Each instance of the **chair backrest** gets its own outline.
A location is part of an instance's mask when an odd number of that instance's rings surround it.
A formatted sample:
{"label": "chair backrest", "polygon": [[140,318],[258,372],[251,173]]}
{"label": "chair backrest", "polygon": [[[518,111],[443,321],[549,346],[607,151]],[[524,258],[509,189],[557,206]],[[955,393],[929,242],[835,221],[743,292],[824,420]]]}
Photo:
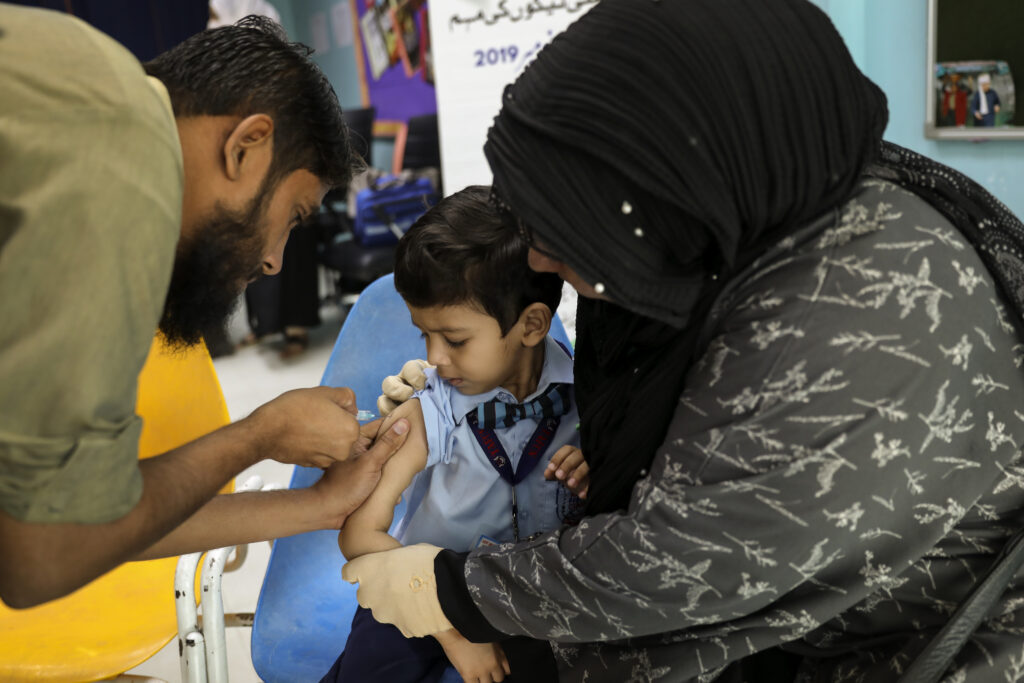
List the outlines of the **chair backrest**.
{"label": "chair backrest", "polygon": [[[397,174],[405,169],[416,169],[436,168],[440,174],[441,167],[438,119],[437,114],[429,114],[410,118],[400,129],[396,136],[392,167],[392,172]],[[438,191],[443,194],[443,177],[438,176]]]}
{"label": "chair backrest", "polygon": [[[125,564],[68,596],[28,610],[12,611],[0,604],[0,681],[69,681],[97,680],[119,674],[140,664],[166,645],[177,632],[173,587],[176,557]],[[136,412],[145,420],[139,444],[140,459],[159,454],[198,438],[228,423],[228,412],[210,357],[203,344],[183,353],[169,351],[158,337],[154,342],[140,376]]]}
{"label": "chair backrest", "polygon": [[372,166],[372,152],[373,128],[376,112],[375,106],[356,109],[348,109],[343,112],[343,117],[349,129],[352,147],[366,162],[368,166]]}
{"label": "chair backrest", "polygon": [[[341,581],[340,574],[343,559],[337,545],[337,531],[319,531],[281,539],[275,542],[255,614],[252,639],[253,668],[267,683],[300,682],[320,679],[330,668],[346,643],[356,605],[356,587]],[[365,289],[346,318],[320,384],[334,386],[347,386],[355,390],[358,408],[376,413],[376,402],[383,377],[396,373],[408,359],[424,357],[425,348],[419,332],[412,324],[407,307],[394,289],[393,276],[389,274],[377,280]],[[321,474],[319,469],[296,467],[290,488],[302,488],[313,484]],[[563,326],[556,315],[552,322],[552,336],[568,346]],[[404,510],[401,506],[395,513],[396,524]]]}
{"label": "chair backrest", "polygon": [[436,114],[431,114],[409,118],[407,123],[408,129],[403,158],[402,167],[408,169],[417,169],[429,167],[440,167],[440,156],[438,118]]}
{"label": "chair backrest", "polygon": [[[361,156],[368,166],[372,168],[373,130],[377,108],[371,107],[354,109],[347,109],[343,111],[343,117],[349,131],[351,146],[354,152]],[[348,198],[348,186],[333,188],[328,191],[323,204],[328,208],[328,212],[319,214],[312,220],[320,222],[318,226],[326,239],[332,238],[339,228],[336,224],[339,215],[334,209],[334,205],[346,202]]]}
{"label": "chair backrest", "polygon": [[[277,540],[272,551],[255,614],[251,646],[254,668],[261,679],[268,682],[319,680],[329,669],[345,644],[356,605],[355,587],[341,581],[340,572],[343,560],[337,545],[337,531],[319,531]],[[358,409],[376,412],[376,402],[383,378],[396,372],[409,359],[423,356],[424,346],[417,330],[412,326],[406,306],[394,288],[392,275],[387,275],[370,284],[360,295],[347,316],[328,362],[321,385],[348,386],[356,392]],[[321,470],[296,466],[289,488],[306,488],[319,478]]]}

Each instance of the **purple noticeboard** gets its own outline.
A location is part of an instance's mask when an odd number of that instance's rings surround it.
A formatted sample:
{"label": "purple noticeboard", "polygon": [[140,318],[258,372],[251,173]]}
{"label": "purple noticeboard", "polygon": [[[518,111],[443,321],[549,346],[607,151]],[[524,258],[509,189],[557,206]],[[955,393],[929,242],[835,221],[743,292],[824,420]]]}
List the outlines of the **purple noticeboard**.
{"label": "purple noticeboard", "polygon": [[[377,57],[377,78],[374,73],[374,40],[380,41],[382,35],[373,24],[373,20],[386,31],[390,30],[390,9],[417,4],[412,0],[397,2],[390,0],[351,0],[355,8],[357,29],[360,39],[356,48],[361,51],[361,70],[360,77],[364,85],[364,95],[375,108],[377,121],[389,121],[406,122],[410,117],[436,113],[437,105],[435,89],[432,82],[427,82],[420,66],[425,60],[429,64],[429,57],[425,59],[417,46],[408,59],[419,68],[412,69],[400,59],[385,68],[380,68],[380,56]],[[429,42],[426,31],[426,1],[414,12],[410,12],[415,23],[417,40],[425,44]]]}

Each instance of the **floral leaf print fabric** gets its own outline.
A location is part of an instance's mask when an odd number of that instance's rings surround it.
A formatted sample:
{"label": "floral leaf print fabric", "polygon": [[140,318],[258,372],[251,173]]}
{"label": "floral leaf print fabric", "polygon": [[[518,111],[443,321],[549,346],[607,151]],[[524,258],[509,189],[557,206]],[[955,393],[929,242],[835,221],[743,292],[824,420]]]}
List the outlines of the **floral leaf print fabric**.
{"label": "floral leaf print fabric", "polygon": [[[706,353],[690,374],[662,449],[623,513],[596,516],[523,544],[472,553],[465,572],[473,599],[493,626],[507,633],[550,640],[564,681],[711,681],[733,661],[784,642],[804,655],[800,680],[894,681],[969,590],[1019,523],[1014,514],[1024,506],[1024,464],[1018,459],[1024,439],[1024,383],[1018,343],[991,277],[971,246],[941,215],[917,197],[886,181],[869,179],[844,207],[782,241],[731,282],[716,304],[706,328]],[[960,655],[952,671],[966,680],[1004,680],[1004,673],[1023,669],[1024,591],[1014,586]]]}

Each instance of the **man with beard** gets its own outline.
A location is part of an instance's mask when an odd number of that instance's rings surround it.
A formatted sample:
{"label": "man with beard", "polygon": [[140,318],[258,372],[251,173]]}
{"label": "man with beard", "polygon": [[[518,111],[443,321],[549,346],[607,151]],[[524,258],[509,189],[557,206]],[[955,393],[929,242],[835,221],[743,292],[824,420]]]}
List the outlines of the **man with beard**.
{"label": "man with beard", "polygon": [[[255,18],[196,35],[143,67],[113,41],[70,16],[0,4],[0,379],[0,599],[16,608],[58,598],[127,560],[167,555],[339,526],[373,489],[385,461],[403,441],[407,424],[386,433],[369,449],[354,417],[355,401],[351,390],[321,387],[288,392],[242,420],[161,456],[137,461],[141,420],[134,412],[137,379],[157,325],[170,343],[183,347],[201,342],[201,333],[224,320],[245,285],[261,274],[277,273],[290,229],[317,208],[329,187],[347,184],[354,162],[336,95],[303,46],[288,44],[275,24]],[[239,471],[268,456],[285,463],[327,468],[324,478],[311,490],[214,496]]]}

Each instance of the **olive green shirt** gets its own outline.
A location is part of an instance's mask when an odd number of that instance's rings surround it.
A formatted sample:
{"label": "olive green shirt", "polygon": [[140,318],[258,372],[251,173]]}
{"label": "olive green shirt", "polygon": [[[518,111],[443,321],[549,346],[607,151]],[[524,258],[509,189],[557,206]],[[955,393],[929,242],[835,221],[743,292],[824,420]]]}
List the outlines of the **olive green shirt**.
{"label": "olive green shirt", "polygon": [[183,182],[181,151],[168,94],[160,83],[146,76],[139,62],[119,44],[75,18],[59,13],[0,4],[0,401],[0,509],[23,521],[102,523],[126,515],[141,497],[142,481],[137,462],[141,420],[135,413],[137,380],[162,311],[180,230]]}

